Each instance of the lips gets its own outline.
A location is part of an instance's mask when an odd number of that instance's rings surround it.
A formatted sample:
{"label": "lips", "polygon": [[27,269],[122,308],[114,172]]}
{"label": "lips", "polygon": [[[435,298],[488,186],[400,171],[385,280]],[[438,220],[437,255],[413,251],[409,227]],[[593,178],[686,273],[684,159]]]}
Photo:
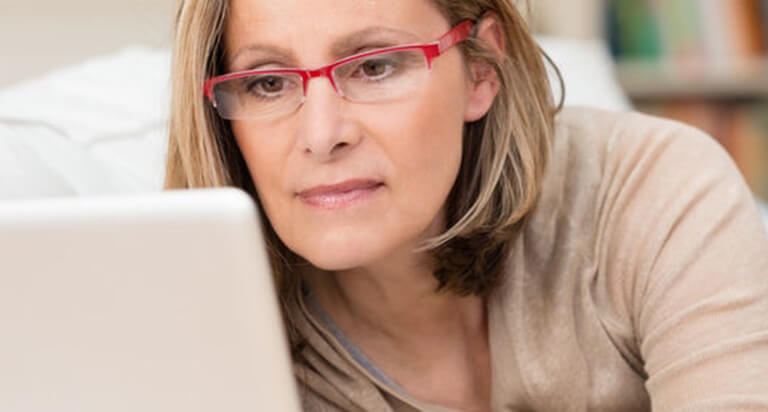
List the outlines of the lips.
{"label": "lips", "polygon": [[298,197],[305,203],[311,206],[327,209],[335,209],[350,206],[361,201],[374,193],[383,186],[383,182],[369,179],[354,179],[331,185],[324,185],[316,186],[298,193]]}

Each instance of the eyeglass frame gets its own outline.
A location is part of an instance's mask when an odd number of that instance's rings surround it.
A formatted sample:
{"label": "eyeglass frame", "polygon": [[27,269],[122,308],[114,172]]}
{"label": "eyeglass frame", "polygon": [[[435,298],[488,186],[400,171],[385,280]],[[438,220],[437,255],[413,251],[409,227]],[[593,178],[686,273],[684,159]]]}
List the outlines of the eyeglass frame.
{"label": "eyeglass frame", "polygon": [[313,69],[292,68],[278,69],[260,69],[237,72],[213,77],[206,79],[203,86],[204,96],[210,101],[214,108],[218,108],[213,89],[218,83],[244,77],[255,75],[265,75],[274,74],[278,75],[293,74],[301,76],[303,84],[303,96],[297,107],[301,106],[305,102],[310,79],[318,77],[326,77],[338,95],[344,98],[344,93],[338,86],[332,74],[335,68],[352,61],[386,53],[409,50],[421,50],[425,55],[428,70],[432,69],[432,61],[454,46],[470,38],[476,24],[470,20],[464,20],[453,27],[437,40],[429,43],[403,45],[377,49],[356,54],[346,57],[324,66]]}

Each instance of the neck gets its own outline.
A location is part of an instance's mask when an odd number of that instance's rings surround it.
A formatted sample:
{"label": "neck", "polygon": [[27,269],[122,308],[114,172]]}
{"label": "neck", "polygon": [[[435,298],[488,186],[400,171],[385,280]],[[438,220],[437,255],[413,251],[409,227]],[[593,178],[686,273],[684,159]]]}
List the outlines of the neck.
{"label": "neck", "polygon": [[[305,278],[319,303],[348,337],[379,367],[391,378],[418,399],[437,404],[453,405],[462,410],[474,409],[474,405],[483,405],[482,409],[487,411],[490,400],[491,374],[490,353],[484,300],[478,297],[462,297],[450,292],[436,292],[438,282],[433,275],[434,266],[427,254],[416,254],[409,248],[365,267],[345,271],[308,273]],[[445,376],[452,376],[447,384]]]}
{"label": "neck", "polygon": [[342,328],[346,333],[386,339],[402,348],[439,339],[463,340],[465,336],[471,336],[484,328],[484,307],[482,299],[477,297],[462,297],[450,292],[437,292],[438,282],[433,275],[434,266],[426,253],[413,253],[410,248],[362,268],[335,272],[316,272],[307,276],[307,282],[321,305]]}

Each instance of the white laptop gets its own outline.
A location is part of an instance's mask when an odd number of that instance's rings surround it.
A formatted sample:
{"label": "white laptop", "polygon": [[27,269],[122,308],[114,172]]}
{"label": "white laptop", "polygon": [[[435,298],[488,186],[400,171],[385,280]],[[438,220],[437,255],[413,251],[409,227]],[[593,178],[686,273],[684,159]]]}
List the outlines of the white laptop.
{"label": "white laptop", "polygon": [[247,195],[233,188],[100,198],[56,199],[0,203],[0,412],[62,411],[95,412],[297,411],[299,404],[255,205]]}

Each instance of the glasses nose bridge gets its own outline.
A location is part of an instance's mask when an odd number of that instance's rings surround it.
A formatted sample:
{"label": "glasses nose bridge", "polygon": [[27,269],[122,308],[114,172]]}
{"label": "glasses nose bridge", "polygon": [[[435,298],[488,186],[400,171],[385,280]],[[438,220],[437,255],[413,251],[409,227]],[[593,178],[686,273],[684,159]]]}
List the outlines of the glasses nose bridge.
{"label": "glasses nose bridge", "polygon": [[312,69],[306,71],[305,92],[305,97],[309,86],[309,82],[314,78],[320,77],[324,77],[328,79],[331,85],[339,96],[344,97],[344,93],[336,82],[336,80],[333,75],[333,71],[336,65],[328,65],[320,68]]}

